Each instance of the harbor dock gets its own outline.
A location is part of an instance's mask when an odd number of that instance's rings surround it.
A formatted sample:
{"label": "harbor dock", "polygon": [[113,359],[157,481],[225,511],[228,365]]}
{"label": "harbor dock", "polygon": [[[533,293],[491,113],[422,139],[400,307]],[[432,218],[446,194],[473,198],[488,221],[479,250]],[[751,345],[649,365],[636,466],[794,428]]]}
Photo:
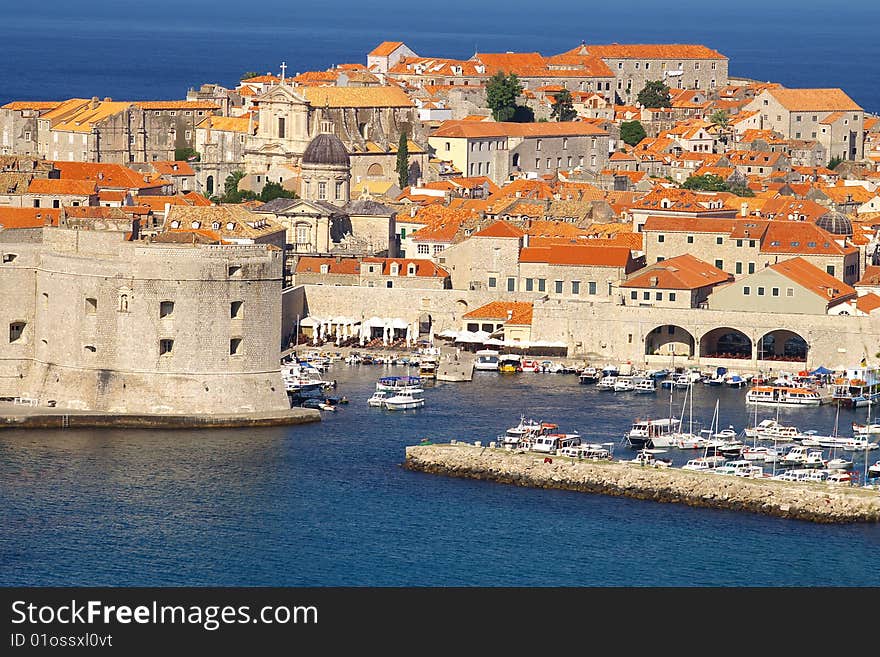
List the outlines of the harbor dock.
{"label": "harbor dock", "polygon": [[595,493],[700,507],[744,511],[820,523],[880,522],[880,494],[877,490],[817,483],[776,481],[693,472],[675,468],[656,468],[623,461],[583,460],[489,447],[475,443],[451,443],[447,444],[424,444],[407,447],[404,468],[413,471],[523,486]]}
{"label": "harbor dock", "polygon": [[142,414],[108,413],[40,407],[30,407],[0,403],[0,429],[90,429],[94,428],[131,429],[205,429],[280,426],[317,422],[321,420],[320,410],[295,407],[287,411],[271,412],[244,412],[224,414]]}

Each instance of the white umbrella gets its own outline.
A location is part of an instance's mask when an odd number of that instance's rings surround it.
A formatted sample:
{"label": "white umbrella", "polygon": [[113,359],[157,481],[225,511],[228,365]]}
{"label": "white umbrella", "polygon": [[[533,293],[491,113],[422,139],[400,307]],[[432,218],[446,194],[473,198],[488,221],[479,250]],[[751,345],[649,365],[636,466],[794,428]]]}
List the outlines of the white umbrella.
{"label": "white umbrella", "polygon": [[407,325],[406,335],[405,339],[407,347],[408,346],[410,346],[412,341],[411,334],[412,336],[412,327],[409,325]]}

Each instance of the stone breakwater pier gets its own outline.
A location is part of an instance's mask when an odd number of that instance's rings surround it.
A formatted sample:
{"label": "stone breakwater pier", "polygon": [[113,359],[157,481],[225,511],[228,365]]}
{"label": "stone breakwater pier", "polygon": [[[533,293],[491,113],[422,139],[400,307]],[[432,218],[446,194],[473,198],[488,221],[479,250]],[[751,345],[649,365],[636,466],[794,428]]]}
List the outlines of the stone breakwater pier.
{"label": "stone breakwater pier", "polygon": [[822,523],[880,522],[880,494],[877,490],[813,483],[776,481],[717,475],[671,468],[647,467],[628,462],[580,460],[554,456],[546,460],[542,455],[457,443],[411,446],[406,448],[405,468],[414,471],[540,488],[547,488],[603,494],[710,508],[744,511]]}

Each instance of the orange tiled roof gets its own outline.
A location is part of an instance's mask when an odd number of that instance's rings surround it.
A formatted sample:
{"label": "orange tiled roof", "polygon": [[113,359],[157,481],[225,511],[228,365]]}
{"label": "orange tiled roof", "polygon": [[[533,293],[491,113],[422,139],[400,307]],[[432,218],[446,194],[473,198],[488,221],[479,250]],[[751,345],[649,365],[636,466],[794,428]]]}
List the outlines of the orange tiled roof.
{"label": "orange tiled roof", "polygon": [[880,266],[870,265],[866,266],[861,278],[855,285],[858,286],[880,286]]}
{"label": "orange tiled roof", "polygon": [[769,267],[789,279],[801,285],[829,302],[829,304],[839,302],[856,295],[855,289],[800,257],[796,257],[774,264]]}
{"label": "orange tiled roof", "polygon": [[801,88],[797,89],[779,88],[774,88],[766,91],[771,95],[784,107],[790,111],[862,111],[861,107],[856,103],[842,90],[838,88]]}
{"label": "orange tiled roof", "polygon": [[195,172],[189,163],[184,161],[154,161],[149,164],[159,175],[176,176],[194,176]]}
{"label": "orange tiled roof", "polygon": [[388,56],[405,43],[399,41],[386,41],[381,43],[368,54],[368,56],[380,57],[384,57]]}
{"label": "orange tiled roof", "polygon": [[358,259],[353,257],[343,257],[339,261],[334,257],[323,257],[303,256],[298,259],[295,271],[296,274],[307,273],[320,273],[322,264],[328,266],[328,274],[359,275],[360,263]]}
{"label": "orange tiled roof", "polygon": [[48,223],[53,226],[57,227],[61,209],[35,208],[0,207],[0,225],[7,229],[26,228],[36,228],[44,226]]}
{"label": "orange tiled roof", "polygon": [[684,254],[648,266],[639,270],[620,286],[630,288],[647,288],[693,290],[726,282],[733,281],[733,276],[689,254]]}
{"label": "orange tiled roof", "polygon": [[329,107],[333,108],[348,107],[413,107],[414,103],[400,87],[390,86],[376,86],[372,87],[305,87],[298,89],[306,98],[313,107]]}
{"label": "orange tiled roof", "polygon": [[868,294],[858,297],[856,304],[856,308],[861,311],[870,314],[875,310],[880,307],[880,296],[873,293],[868,293]]}
{"label": "orange tiled roof", "polygon": [[437,265],[432,260],[422,259],[388,258],[377,258],[367,257],[362,260],[363,263],[377,263],[382,265],[380,275],[387,276],[391,274],[391,264],[397,264],[399,268],[398,271],[401,276],[408,274],[410,265],[415,265],[415,276],[420,277],[449,277],[450,275],[448,271]]}
{"label": "orange tiled roof", "polygon": [[58,107],[61,103],[61,101],[13,101],[2,106],[2,109],[7,109],[15,111],[31,110],[40,111],[49,111]]}
{"label": "orange tiled roof", "polygon": [[61,179],[90,181],[96,183],[99,189],[113,188],[138,189],[156,188],[168,184],[165,180],[147,180],[145,176],[119,164],[55,161],[55,166],[60,170]]}
{"label": "orange tiled roof", "polygon": [[525,235],[523,231],[508,221],[503,221],[499,220],[482,230],[473,234],[472,237],[510,238],[519,238]]}
{"label": "orange tiled roof", "polygon": [[144,110],[216,110],[222,109],[218,105],[210,101],[199,100],[197,101],[188,101],[170,100],[168,101],[136,101],[132,103]]}
{"label": "orange tiled roof", "polygon": [[607,59],[669,59],[673,60],[682,59],[729,59],[715,50],[699,44],[611,44],[607,45],[593,45],[579,46],[565,54],[592,54]]}
{"label": "orange tiled roof", "polygon": [[28,188],[28,194],[61,195],[65,195],[88,196],[96,193],[96,184],[92,181],[64,179],[52,179],[34,178],[31,182]]}
{"label": "orange tiled roof", "polygon": [[528,302],[494,301],[467,313],[462,316],[463,319],[488,319],[502,321],[507,324],[514,325],[532,325],[533,303]]}
{"label": "orange tiled roof", "polygon": [[631,257],[630,249],[622,246],[596,246],[584,244],[566,245],[558,245],[527,247],[521,249],[519,259],[520,263],[544,263],[553,265],[576,266],[626,267]]}
{"label": "orange tiled roof", "polygon": [[841,246],[830,233],[812,223],[797,221],[772,221],[768,223],[767,230],[761,242],[760,253],[767,253],[809,255],[815,254],[828,255],[843,255],[859,251],[853,246]]}

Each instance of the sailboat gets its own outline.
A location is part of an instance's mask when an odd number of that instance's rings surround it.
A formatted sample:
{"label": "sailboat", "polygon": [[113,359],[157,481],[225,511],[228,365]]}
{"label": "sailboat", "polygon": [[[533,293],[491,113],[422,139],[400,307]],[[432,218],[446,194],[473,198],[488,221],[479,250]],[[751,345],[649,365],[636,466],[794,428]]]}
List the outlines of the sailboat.
{"label": "sailboat", "polygon": [[693,433],[693,384],[686,389],[681,414],[684,418],[685,410],[685,406],[689,401],[688,424],[688,432],[681,431],[677,432],[672,436],[675,446],[681,449],[700,449],[706,447],[706,439]]}
{"label": "sailboat", "polygon": [[[676,447],[675,435],[681,428],[681,421],[673,417],[673,389],[670,387],[669,410],[669,416],[667,421],[665,421],[665,430],[655,431],[651,438],[652,447],[658,448],[665,447]],[[654,422],[664,422],[661,420]]]}
{"label": "sailboat", "polygon": [[[826,467],[830,470],[847,470],[853,468],[853,461],[843,458],[835,458],[837,446],[835,442],[831,452],[831,458],[827,463]],[[840,408],[840,402],[838,400],[833,437],[836,439],[838,436],[838,432]]]}

